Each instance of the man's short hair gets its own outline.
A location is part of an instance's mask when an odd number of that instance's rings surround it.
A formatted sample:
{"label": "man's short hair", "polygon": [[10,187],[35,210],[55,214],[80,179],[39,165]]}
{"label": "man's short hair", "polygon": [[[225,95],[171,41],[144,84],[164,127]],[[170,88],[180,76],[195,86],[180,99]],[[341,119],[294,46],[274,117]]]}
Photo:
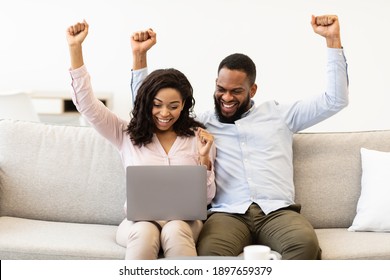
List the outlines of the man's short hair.
{"label": "man's short hair", "polygon": [[254,63],[251,58],[250,58],[246,55],[240,53],[236,53],[228,56],[223,59],[220,63],[218,69],[218,74],[222,68],[226,68],[230,70],[236,70],[243,71],[247,76],[252,86],[255,82],[256,78],[256,67]]}

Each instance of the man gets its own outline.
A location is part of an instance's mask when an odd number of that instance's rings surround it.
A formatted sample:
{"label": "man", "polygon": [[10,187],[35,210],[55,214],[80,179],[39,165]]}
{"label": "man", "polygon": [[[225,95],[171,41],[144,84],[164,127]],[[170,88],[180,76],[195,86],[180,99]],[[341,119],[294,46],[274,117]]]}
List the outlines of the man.
{"label": "man", "polygon": [[[338,17],[334,15],[312,16],[311,23],[314,32],[325,38],[328,50],[327,88],[325,92],[309,100],[299,101],[287,106],[272,101],[257,105],[252,99],[257,92],[255,63],[247,56],[242,54],[233,54],[225,58],[219,65],[214,96],[215,112],[207,112],[198,117],[205,124],[208,131],[214,134],[217,151],[215,166],[217,191],[210,210],[210,214],[199,237],[197,248],[199,255],[209,255],[232,256],[240,254],[245,246],[253,244],[267,245],[282,255],[282,259],[321,259],[321,250],[314,230],[308,221],[299,213],[301,206],[294,203],[294,194],[292,150],[293,134],[314,125],[336,113],[348,105],[348,86],[347,65],[341,43]],[[135,33],[132,39],[134,60],[132,78],[132,89],[135,94],[140,81],[147,75],[146,62],[146,53],[156,42],[156,34],[151,30]]]}

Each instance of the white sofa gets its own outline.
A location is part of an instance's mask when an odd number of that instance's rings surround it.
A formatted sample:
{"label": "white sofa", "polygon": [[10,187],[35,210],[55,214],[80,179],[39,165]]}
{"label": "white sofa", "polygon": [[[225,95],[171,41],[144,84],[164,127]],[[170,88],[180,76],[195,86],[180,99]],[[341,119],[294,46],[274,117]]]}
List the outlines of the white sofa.
{"label": "white sofa", "polygon": [[[125,197],[125,176],[118,152],[104,139],[91,128],[53,125],[22,121],[0,120],[0,259],[124,259],[125,249],[115,243],[116,228],[124,216],[123,206]],[[315,228],[323,251],[323,259],[390,259],[390,233],[372,232],[351,232],[346,229],[351,225],[356,213],[356,206],[360,193],[361,164],[360,155],[360,146],[390,152],[390,131],[368,132],[338,133],[304,133],[295,135],[294,144],[294,172],[296,187],[296,201],[302,204],[302,213],[308,218]]]}

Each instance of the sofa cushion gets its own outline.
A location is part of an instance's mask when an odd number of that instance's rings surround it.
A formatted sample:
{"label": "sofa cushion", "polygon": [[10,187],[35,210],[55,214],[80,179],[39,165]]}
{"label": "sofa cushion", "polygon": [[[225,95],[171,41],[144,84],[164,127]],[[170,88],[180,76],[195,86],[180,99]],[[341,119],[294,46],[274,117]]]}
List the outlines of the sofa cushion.
{"label": "sofa cushion", "polygon": [[315,228],[347,228],[351,225],[356,213],[357,202],[359,198],[361,189],[361,163],[360,150],[362,147],[386,152],[390,151],[390,130],[384,131],[353,132],[339,133],[301,133],[294,135],[293,149],[294,155],[294,179],[296,190],[296,202],[302,204],[302,214],[306,216]]}
{"label": "sofa cushion", "polygon": [[344,228],[334,228],[332,229],[315,229],[322,252],[322,259],[327,260],[356,260],[360,259],[375,260],[390,260],[390,234],[381,232],[351,232]]}
{"label": "sofa cushion", "polygon": [[390,231],[390,166],[390,153],[361,148],[362,170],[362,179],[361,194],[357,206],[357,213],[349,230],[352,231]]}
{"label": "sofa cushion", "polygon": [[123,205],[125,200],[125,174],[118,151],[91,127],[77,127],[8,120],[0,120],[0,216],[9,216],[32,219],[65,222],[108,224],[118,225],[124,217]]}
{"label": "sofa cushion", "polygon": [[106,260],[113,259],[124,259],[126,248],[122,247],[116,243],[115,239],[117,226],[108,225],[86,224],[53,222],[25,219],[10,217],[0,217],[0,259],[23,259],[44,260],[63,259],[67,260],[78,259],[102,259]]}

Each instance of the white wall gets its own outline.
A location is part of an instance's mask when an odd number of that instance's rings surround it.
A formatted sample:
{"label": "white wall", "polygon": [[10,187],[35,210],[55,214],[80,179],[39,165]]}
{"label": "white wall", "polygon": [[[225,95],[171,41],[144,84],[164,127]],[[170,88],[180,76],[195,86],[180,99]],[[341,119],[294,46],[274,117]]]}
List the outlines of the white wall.
{"label": "white wall", "polygon": [[326,55],[325,40],[312,32],[310,21],[311,14],[317,15],[330,13],[338,15],[341,23],[342,39],[349,65],[350,91],[350,106],[335,116],[308,130],[311,131],[344,131],[382,129],[390,129],[390,113],[388,109],[390,98],[388,82],[390,78],[390,33],[390,3],[386,0],[355,1],[345,0],[314,1],[296,0],[164,0],[96,0],[92,1],[72,0],[65,1],[37,0],[0,0],[0,91],[19,90],[52,90],[61,91],[70,89],[69,60],[65,31],[68,26],[84,18],[90,23],[90,32],[84,44],[85,62],[92,76],[94,91],[111,91],[114,95],[114,112],[127,119],[130,106],[129,85],[132,60],[129,36],[134,31],[151,27],[158,33],[158,42],[149,55],[149,69],[174,67],[184,72],[193,84],[197,102],[196,111],[202,111],[213,107],[212,95],[218,62],[227,55],[237,51],[247,54],[257,63],[259,90],[255,98],[259,102],[271,99],[286,102],[310,96],[324,91]]}

